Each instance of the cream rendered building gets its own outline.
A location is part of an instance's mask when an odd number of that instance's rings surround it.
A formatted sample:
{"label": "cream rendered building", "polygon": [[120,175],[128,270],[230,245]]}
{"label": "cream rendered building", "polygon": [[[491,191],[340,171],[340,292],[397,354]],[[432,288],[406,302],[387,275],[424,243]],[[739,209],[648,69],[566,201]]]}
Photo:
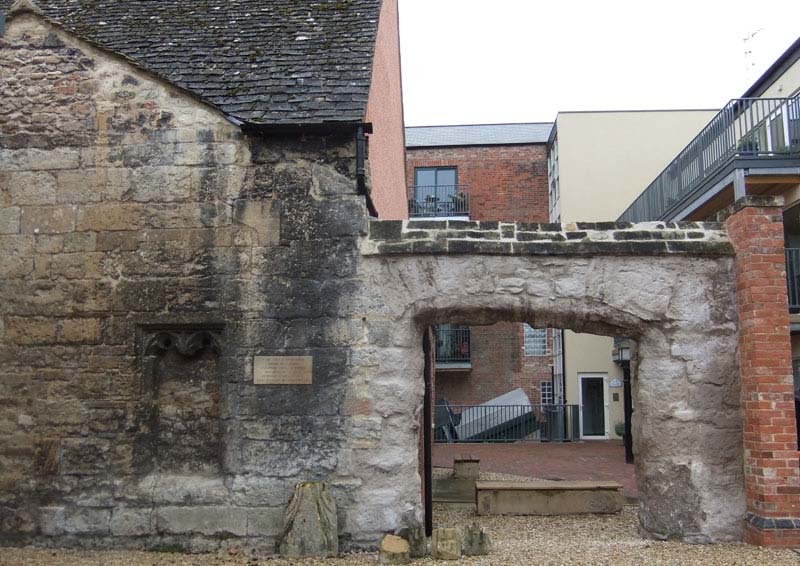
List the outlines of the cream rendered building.
{"label": "cream rendered building", "polygon": [[[551,133],[548,149],[551,221],[567,223],[577,222],[615,221],[628,205],[717,112],[717,110],[673,110],[667,111],[630,111],[562,112],[558,114]],[[554,348],[556,373],[563,367],[566,403],[581,405],[581,437],[586,438],[621,438],[615,432],[615,425],[624,421],[622,367],[612,360],[613,338],[564,331],[564,356],[559,359],[558,347]],[[556,379],[556,390],[560,389]]]}

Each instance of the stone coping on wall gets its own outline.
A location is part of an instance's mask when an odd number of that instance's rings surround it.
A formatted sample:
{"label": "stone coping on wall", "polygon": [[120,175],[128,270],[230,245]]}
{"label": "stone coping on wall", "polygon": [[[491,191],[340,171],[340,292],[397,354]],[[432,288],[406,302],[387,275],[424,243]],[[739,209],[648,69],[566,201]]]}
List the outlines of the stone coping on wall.
{"label": "stone coping on wall", "polygon": [[449,220],[424,220],[370,221],[369,236],[361,241],[361,252],[365,255],[400,254],[465,254],[516,255],[661,255],[668,254],[733,255],[733,250],[723,225],[715,222],[647,222],[635,223],[613,222],[579,222],[563,224],[545,223]]}

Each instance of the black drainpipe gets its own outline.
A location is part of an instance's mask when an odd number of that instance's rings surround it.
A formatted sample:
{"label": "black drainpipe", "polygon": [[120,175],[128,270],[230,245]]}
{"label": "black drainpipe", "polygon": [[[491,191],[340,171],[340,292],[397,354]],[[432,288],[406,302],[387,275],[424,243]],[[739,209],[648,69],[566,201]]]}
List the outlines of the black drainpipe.
{"label": "black drainpipe", "polygon": [[356,133],[356,177],[358,193],[365,197],[368,211],[372,217],[378,218],[378,213],[367,189],[366,178],[367,142],[366,133],[371,133],[371,125],[367,124],[365,128],[363,124],[358,126]]}

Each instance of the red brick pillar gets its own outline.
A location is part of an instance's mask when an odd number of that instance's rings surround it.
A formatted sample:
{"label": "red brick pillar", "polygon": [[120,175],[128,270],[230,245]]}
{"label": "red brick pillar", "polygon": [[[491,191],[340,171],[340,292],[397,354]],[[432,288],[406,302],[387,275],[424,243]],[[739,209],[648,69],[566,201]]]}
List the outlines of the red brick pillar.
{"label": "red brick pillar", "polygon": [[725,223],[736,254],[735,263],[739,333],[739,359],[744,420],[744,469],[747,510],[745,529],[745,542],[767,546],[800,546],[800,473],[798,458],[787,291],[782,212],[782,199],[769,197],[744,197],[735,203]]}

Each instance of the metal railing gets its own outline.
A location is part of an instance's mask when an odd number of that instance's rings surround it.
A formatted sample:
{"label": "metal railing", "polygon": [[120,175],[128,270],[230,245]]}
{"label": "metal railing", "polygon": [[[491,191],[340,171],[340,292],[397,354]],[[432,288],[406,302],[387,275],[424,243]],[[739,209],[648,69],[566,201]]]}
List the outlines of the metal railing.
{"label": "metal railing", "polygon": [[437,365],[457,363],[469,363],[471,359],[470,328],[465,328],[436,327],[436,354],[435,361]]}
{"label": "metal railing", "polygon": [[731,100],[673,160],[622,214],[618,220],[632,222],[669,219],[668,215],[674,207],[734,159],[763,159],[800,157],[800,97],[788,98],[751,98]]}
{"label": "metal railing", "polygon": [[559,442],[580,440],[579,405],[459,405],[437,404],[435,409],[434,424],[434,441],[438,443],[498,443],[522,441],[542,441]]}
{"label": "metal railing", "polygon": [[787,287],[789,308],[791,312],[796,312],[800,311],[800,248],[786,248],[785,252],[786,256],[786,265]]}
{"label": "metal railing", "polygon": [[439,185],[437,186],[413,186],[414,198],[409,200],[409,214],[410,218],[431,217],[469,217],[470,211],[470,197],[467,185]]}

